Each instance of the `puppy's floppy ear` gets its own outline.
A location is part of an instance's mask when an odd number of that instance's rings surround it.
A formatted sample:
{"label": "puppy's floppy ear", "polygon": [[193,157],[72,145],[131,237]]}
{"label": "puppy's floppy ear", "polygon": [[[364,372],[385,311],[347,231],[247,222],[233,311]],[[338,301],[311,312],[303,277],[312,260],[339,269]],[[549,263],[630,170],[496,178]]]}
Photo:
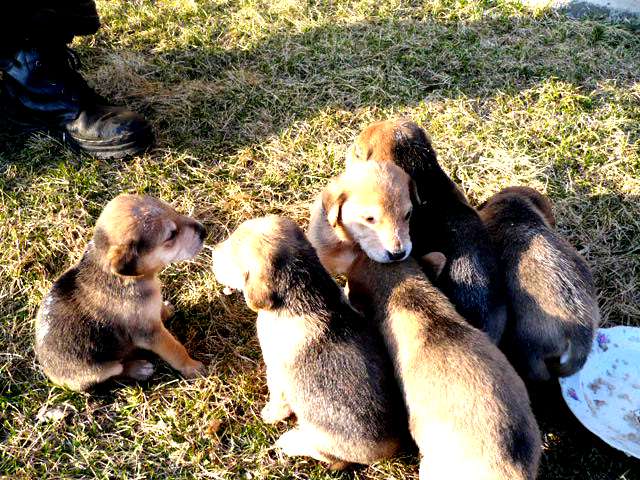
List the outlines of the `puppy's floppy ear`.
{"label": "puppy's floppy ear", "polygon": [[245,285],[243,289],[244,298],[247,305],[250,309],[257,312],[261,310],[272,310],[279,307],[281,302],[269,276],[265,271],[264,267],[245,273]]}
{"label": "puppy's floppy ear", "polygon": [[413,205],[418,206],[422,204],[422,202],[418,193],[417,185],[415,181],[414,180],[410,178],[408,188],[409,186],[410,197],[413,204]]}
{"label": "puppy's floppy ear", "polygon": [[335,228],[341,221],[342,207],[347,198],[347,194],[346,193],[337,182],[333,182],[322,192],[322,202],[324,210],[327,212],[327,220],[330,225]]}
{"label": "puppy's floppy ear", "polygon": [[549,225],[550,227],[555,228],[556,226],[556,220],[552,209],[552,205],[549,198],[532,189],[527,191],[528,195],[525,195],[538,211],[538,212],[542,217]]}
{"label": "puppy's floppy ear", "polygon": [[123,276],[136,276],[140,275],[138,263],[139,257],[136,246],[133,241],[127,244],[110,246],[107,255],[107,256],[112,273]]}

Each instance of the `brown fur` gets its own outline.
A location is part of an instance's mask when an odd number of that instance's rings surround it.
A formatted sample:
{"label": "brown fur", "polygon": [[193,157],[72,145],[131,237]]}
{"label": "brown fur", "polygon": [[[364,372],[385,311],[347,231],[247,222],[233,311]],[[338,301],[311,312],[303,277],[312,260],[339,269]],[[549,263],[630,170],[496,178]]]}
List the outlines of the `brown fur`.
{"label": "brown fur", "polygon": [[202,364],[190,358],[185,349],[162,324],[174,310],[162,301],[161,285],[156,275],[167,263],[193,257],[201,248],[205,230],[197,221],[179,214],[168,205],[154,198],[131,195],[120,195],[107,204],[97,222],[93,239],[88,245],[80,262],[61,276],[44,299],[36,320],[36,353],[45,373],[54,382],[75,390],[84,390],[115,376],[124,375],[136,379],[146,379],[153,373],[153,367],[149,362],[131,359],[131,354],[139,348],[153,351],[184,375],[190,378],[203,369]]}
{"label": "brown fur", "polygon": [[[378,121],[364,128],[347,152],[347,171],[363,163],[392,163],[402,168],[413,180],[421,202],[416,207],[412,216],[410,229],[413,246],[413,256],[418,259],[433,251],[443,252],[446,262],[434,280],[435,284],[446,294],[458,311],[468,322],[484,331],[495,344],[499,342],[506,323],[506,311],[503,287],[497,265],[497,260],[486,229],[477,213],[469,204],[463,193],[439,165],[436,153],[426,132],[420,126],[408,119]],[[427,267],[426,274],[433,274]]]}
{"label": "brown fur", "polygon": [[525,386],[501,352],[479,331],[464,321],[444,295],[427,280],[414,259],[396,264],[378,264],[361,254],[348,272],[349,296],[355,306],[370,314],[380,329],[392,358],[408,412],[410,431],[423,456],[420,469],[420,480],[437,479],[511,480],[536,478],[541,450],[540,434],[531,410]]}
{"label": "brown fur", "polygon": [[481,208],[480,213],[487,227],[499,255],[508,297],[510,320],[501,347],[525,378],[535,381],[544,381],[556,376],[571,375],[581,368],[588,356],[600,317],[593,280],[587,263],[574,248],[554,231],[555,220],[549,199],[529,187],[512,187],[503,190],[489,199]]}
{"label": "brown fur", "polygon": [[[333,180],[321,194],[312,207],[308,236],[317,252],[324,267],[333,274],[344,273],[355,257],[356,252],[361,249],[374,260],[381,262],[387,262],[405,259],[410,254],[412,246],[409,234],[409,222],[414,203],[418,201],[414,183],[403,170],[392,164],[379,164],[372,163],[358,165]],[[392,257],[395,253],[399,258]]]}
{"label": "brown fur", "polygon": [[[348,148],[346,156],[346,165],[347,169],[356,162],[365,161],[385,162],[391,161],[404,168],[398,158],[398,138],[402,138],[406,142],[417,144],[430,151],[431,156],[435,159],[436,155],[431,144],[431,140],[426,132],[409,119],[401,119],[395,120],[391,119],[371,123],[364,128],[356,138],[353,144]],[[468,205],[468,201],[465,195],[453,181],[449,181],[447,184],[451,194],[461,203]],[[406,167],[405,171],[412,177],[415,172]]]}
{"label": "brown fur", "polygon": [[406,419],[391,367],[380,339],[348,302],[341,290],[321,265],[315,252],[298,226],[288,219],[272,216],[244,222],[230,237],[215,248],[213,256],[213,269],[218,281],[227,287],[243,291],[248,306],[258,312],[257,331],[267,371],[269,399],[261,414],[267,423],[278,422],[295,413],[299,424],[281,436],[277,444],[287,455],[305,455],[337,466],[345,462],[368,464],[393,455],[397,449]]}

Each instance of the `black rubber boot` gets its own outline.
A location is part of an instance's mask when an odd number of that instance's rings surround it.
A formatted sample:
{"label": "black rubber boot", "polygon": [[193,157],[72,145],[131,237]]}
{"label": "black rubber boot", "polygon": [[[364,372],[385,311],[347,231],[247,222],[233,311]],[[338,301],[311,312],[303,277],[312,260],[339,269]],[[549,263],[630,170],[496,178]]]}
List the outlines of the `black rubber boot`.
{"label": "black rubber boot", "polygon": [[140,115],[120,107],[112,106],[90,88],[78,72],[79,62],[71,50],[63,46],[54,48],[32,48],[19,51],[10,62],[3,66],[4,74],[0,84],[2,98],[0,102],[7,112],[10,119],[26,128],[46,130],[59,136],[65,142],[99,158],[119,158],[144,152],[153,144],[153,133],[147,121]]}

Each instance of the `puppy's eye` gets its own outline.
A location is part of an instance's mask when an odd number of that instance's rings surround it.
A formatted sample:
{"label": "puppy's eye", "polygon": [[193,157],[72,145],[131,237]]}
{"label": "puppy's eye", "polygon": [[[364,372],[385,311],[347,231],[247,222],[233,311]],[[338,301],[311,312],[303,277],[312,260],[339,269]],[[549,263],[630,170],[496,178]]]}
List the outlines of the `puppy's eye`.
{"label": "puppy's eye", "polygon": [[375,218],[372,216],[370,216],[365,218],[365,221],[370,224],[374,224],[375,222]]}
{"label": "puppy's eye", "polygon": [[168,242],[173,240],[177,237],[178,231],[176,228],[169,233],[169,235],[166,240]]}
{"label": "puppy's eye", "polygon": [[412,213],[412,209],[410,210],[409,210],[405,216],[405,220],[409,220],[411,217]]}

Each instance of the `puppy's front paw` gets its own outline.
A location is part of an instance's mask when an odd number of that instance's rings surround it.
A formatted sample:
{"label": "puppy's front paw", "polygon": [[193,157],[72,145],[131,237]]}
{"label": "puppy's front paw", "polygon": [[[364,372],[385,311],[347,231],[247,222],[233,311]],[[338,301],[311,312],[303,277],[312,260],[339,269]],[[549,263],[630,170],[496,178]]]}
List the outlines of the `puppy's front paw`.
{"label": "puppy's front paw", "polygon": [[205,372],[205,367],[203,363],[192,359],[190,359],[186,362],[184,367],[180,369],[180,373],[186,378],[194,378],[198,376],[203,376]]}
{"label": "puppy's front paw", "polygon": [[286,419],[292,414],[292,410],[286,403],[282,402],[277,402],[269,401],[263,408],[261,412],[261,416],[264,422],[268,424],[273,424]]}
{"label": "puppy's front paw", "polygon": [[151,377],[154,371],[154,367],[153,364],[145,360],[133,360],[125,364],[123,374],[133,379],[140,381],[146,380]]}
{"label": "puppy's front paw", "polygon": [[286,456],[293,456],[306,455],[305,448],[306,444],[306,440],[299,429],[295,428],[288,431],[281,435],[274,445],[274,446],[282,451]]}

